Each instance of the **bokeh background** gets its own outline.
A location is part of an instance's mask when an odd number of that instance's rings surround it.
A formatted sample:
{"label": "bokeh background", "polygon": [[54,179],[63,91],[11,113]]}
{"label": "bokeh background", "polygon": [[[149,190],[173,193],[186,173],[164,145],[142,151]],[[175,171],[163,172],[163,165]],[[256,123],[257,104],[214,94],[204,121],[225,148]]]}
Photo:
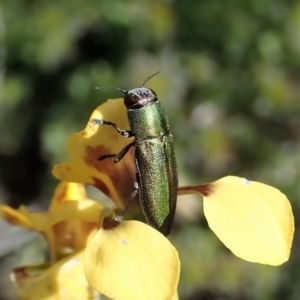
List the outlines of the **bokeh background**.
{"label": "bokeh background", "polygon": [[[169,115],[175,142],[181,185],[212,181],[229,174],[237,175],[276,186],[286,194],[291,201],[296,219],[296,227],[299,227],[300,111],[299,81],[300,61],[300,3],[295,0],[175,0],[111,1],[55,0],[51,1],[29,0],[3,0],[0,5],[0,201],[15,207],[25,204],[35,209],[47,208],[57,181],[51,174],[52,165],[68,159],[64,142],[70,134],[83,129],[93,109],[108,98],[120,97],[118,92],[94,90],[94,86],[114,86],[126,89],[137,87],[145,78],[163,67],[164,72],[146,84],[155,90]],[[300,234],[296,232],[290,260],[278,268],[245,262],[231,254],[208,228],[202,209],[202,199],[182,196],[178,201],[178,208],[173,232],[170,238],[179,251],[182,267],[179,289],[181,299],[280,300],[295,300],[300,298]],[[43,244],[38,236],[0,222],[0,300],[17,299],[9,282],[9,268],[41,261]]]}

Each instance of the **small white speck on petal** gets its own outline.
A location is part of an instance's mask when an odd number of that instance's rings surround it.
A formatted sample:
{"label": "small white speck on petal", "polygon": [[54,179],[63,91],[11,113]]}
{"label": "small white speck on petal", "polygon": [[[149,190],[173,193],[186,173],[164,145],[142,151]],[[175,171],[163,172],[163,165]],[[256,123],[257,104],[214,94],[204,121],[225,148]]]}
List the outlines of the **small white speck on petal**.
{"label": "small white speck on petal", "polygon": [[244,181],[244,185],[250,185],[251,181],[250,181],[245,178],[243,179]]}
{"label": "small white speck on petal", "polygon": [[125,239],[121,239],[120,243],[122,246],[126,246],[128,243]]}
{"label": "small white speck on petal", "polygon": [[61,270],[64,271],[68,270],[71,267],[79,263],[81,259],[76,257],[70,260],[61,267]]}

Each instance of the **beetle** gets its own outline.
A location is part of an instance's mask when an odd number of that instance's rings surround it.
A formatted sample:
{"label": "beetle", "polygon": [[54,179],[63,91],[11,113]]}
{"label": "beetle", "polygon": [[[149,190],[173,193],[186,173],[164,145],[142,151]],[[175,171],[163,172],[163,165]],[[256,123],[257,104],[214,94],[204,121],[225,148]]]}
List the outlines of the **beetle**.
{"label": "beetle", "polygon": [[137,88],[126,90],[110,87],[100,87],[97,89],[117,90],[123,93],[124,104],[127,109],[127,116],[130,130],[122,130],[114,123],[109,121],[98,119],[91,120],[94,124],[111,126],[120,134],[126,138],[135,137],[134,141],[125,146],[119,153],[102,155],[98,160],[113,158],[115,163],[119,162],[126,154],[131,147],[135,146],[135,160],[137,175],[136,181],[139,194],[139,199],[142,210],[148,224],[156,229],[166,236],[170,233],[173,223],[177,200],[178,176],[173,137],[170,131],[169,119],[155,92],[151,89],[144,87],[147,82],[162,71],[162,69],[149,77]]}

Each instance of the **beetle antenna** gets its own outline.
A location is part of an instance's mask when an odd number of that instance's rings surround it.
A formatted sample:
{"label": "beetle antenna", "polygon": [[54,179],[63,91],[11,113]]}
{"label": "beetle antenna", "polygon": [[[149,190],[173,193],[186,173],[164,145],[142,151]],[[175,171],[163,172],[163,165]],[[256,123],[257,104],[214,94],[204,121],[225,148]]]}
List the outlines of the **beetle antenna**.
{"label": "beetle antenna", "polygon": [[142,87],[151,79],[156,76],[163,71],[165,70],[163,69],[161,69],[155,73],[147,78],[140,86],[141,87]]}
{"label": "beetle antenna", "polygon": [[126,94],[127,91],[116,87],[95,87],[95,89],[108,90],[116,90],[122,92],[124,94]]}

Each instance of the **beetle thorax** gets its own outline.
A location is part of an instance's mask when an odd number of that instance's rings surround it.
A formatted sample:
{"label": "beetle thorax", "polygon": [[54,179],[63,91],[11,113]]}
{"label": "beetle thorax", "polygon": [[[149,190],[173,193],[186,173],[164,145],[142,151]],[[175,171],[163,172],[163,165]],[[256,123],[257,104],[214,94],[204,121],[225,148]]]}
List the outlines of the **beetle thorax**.
{"label": "beetle thorax", "polygon": [[127,108],[134,109],[138,109],[146,106],[152,103],[157,101],[157,97],[156,93],[152,90],[148,88],[143,87],[139,87],[139,88],[132,89],[127,91],[124,97],[124,103]]}

